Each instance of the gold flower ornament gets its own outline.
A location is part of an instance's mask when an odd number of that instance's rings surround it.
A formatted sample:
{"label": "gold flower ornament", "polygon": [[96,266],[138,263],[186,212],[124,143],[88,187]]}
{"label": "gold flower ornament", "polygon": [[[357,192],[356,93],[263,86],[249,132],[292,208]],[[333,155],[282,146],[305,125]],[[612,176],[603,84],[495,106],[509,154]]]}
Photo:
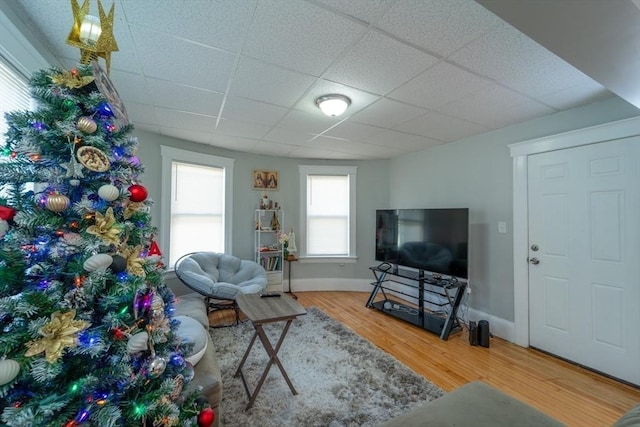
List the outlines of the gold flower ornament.
{"label": "gold flower ornament", "polygon": [[51,363],[57,361],[65,348],[77,346],[77,339],[78,333],[88,328],[91,324],[88,322],[74,319],[76,313],[75,309],[65,313],[56,312],[51,315],[51,321],[39,329],[38,333],[44,337],[42,339],[26,342],[28,349],[24,356],[30,357],[45,352],[46,360]]}
{"label": "gold flower ornament", "polygon": [[86,230],[87,233],[95,235],[99,237],[107,243],[117,245],[119,242],[119,238],[121,231],[116,222],[112,208],[110,206],[104,216],[98,212],[95,213],[95,224],[90,226]]}
{"label": "gold flower ornament", "polygon": [[132,274],[141,277],[145,277],[145,272],[143,266],[145,260],[140,257],[140,254],[142,250],[142,246],[139,246],[133,247],[127,247],[121,251],[121,255],[126,259],[127,265],[126,269]]}

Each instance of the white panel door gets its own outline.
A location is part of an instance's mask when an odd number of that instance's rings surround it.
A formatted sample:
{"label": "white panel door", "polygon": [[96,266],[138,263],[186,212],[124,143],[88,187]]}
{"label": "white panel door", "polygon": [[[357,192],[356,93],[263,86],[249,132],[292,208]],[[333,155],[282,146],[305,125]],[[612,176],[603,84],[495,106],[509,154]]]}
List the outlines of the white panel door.
{"label": "white panel door", "polygon": [[530,345],[620,379],[640,385],[640,136],[528,156],[529,214],[529,259]]}

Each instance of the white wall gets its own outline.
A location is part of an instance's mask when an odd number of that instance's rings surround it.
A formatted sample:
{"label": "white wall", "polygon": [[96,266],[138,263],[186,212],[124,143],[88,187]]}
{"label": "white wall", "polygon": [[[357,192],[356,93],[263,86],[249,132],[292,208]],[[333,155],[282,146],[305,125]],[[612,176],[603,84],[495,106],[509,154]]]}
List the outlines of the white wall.
{"label": "white wall", "polygon": [[150,199],[155,201],[151,211],[153,225],[159,227],[162,213],[160,209],[161,181],[161,163],[160,146],[164,145],[191,151],[235,159],[233,183],[233,254],[242,258],[253,259],[254,213],[262,193],[252,189],[252,170],[279,170],[279,191],[269,191],[270,198],[280,204],[284,210],[284,230],[288,231],[291,226],[300,231],[299,171],[298,166],[304,164],[354,165],[358,167],[357,178],[357,207],[356,232],[358,261],[350,264],[336,262],[319,264],[297,263],[295,267],[295,279],[299,281],[299,285],[307,288],[316,286],[325,289],[334,283],[336,289],[353,288],[353,278],[366,285],[365,290],[371,289],[368,284],[373,278],[368,268],[374,264],[375,210],[387,207],[389,195],[388,188],[388,161],[327,161],[296,159],[257,155],[221,149],[142,131],[133,131],[139,141],[138,155],[146,170],[141,181],[148,189]]}
{"label": "white wall", "polygon": [[[640,110],[616,97],[608,100],[502,129],[393,159],[390,163],[390,208],[422,207],[468,207],[470,211],[470,281],[472,292],[468,304],[475,309],[509,321],[514,320],[513,280],[512,187],[512,163],[507,145],[513,143],[640,115]],[[507,234],[498,234],[498,224],[501,220],[507,223]]]}

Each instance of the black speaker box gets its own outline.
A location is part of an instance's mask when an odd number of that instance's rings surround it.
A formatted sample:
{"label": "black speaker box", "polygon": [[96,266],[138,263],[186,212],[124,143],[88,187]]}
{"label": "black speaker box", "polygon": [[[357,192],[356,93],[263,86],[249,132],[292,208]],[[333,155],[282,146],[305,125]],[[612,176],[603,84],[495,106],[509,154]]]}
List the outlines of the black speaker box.
{"label": "black speaker box", "polygon": [[469,342],[471,346],[477,346],[478,344],[478,332],[477,325],[475,321],[470,321],[469,324]]}
{"label": "black speaker box", "polygon": [[485,320],[478,321],[478,345],[488,348],[490,345],[490,331],[489,322]]}

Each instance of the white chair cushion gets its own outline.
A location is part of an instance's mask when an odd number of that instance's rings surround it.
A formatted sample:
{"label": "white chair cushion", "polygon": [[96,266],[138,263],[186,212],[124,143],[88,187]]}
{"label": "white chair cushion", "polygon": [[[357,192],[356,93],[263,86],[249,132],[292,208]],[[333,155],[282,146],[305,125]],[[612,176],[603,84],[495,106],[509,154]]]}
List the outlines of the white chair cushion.
{"label": "white chair cushion", "polygon": [[207,348],[208,342],[207,336],[208,332],[199,321],[187,316],[175,316],[174,319],[180,322],[176,329],[176,335],[178,335],[183,343],[194,343],[191,353],[185,355],[185,360],[189,362],[194,366],[198,363],[203,356]]}
{"label": "white chair cushion", "polygon": [[267,286],[267,273],[258,263],[225,254],[210,252],[197,252],[189,255],[179,261],[176,267],[176,273],[179,279],[189,287],[203,295],[214,298],[233,300],[238,293],[261,293]]}

